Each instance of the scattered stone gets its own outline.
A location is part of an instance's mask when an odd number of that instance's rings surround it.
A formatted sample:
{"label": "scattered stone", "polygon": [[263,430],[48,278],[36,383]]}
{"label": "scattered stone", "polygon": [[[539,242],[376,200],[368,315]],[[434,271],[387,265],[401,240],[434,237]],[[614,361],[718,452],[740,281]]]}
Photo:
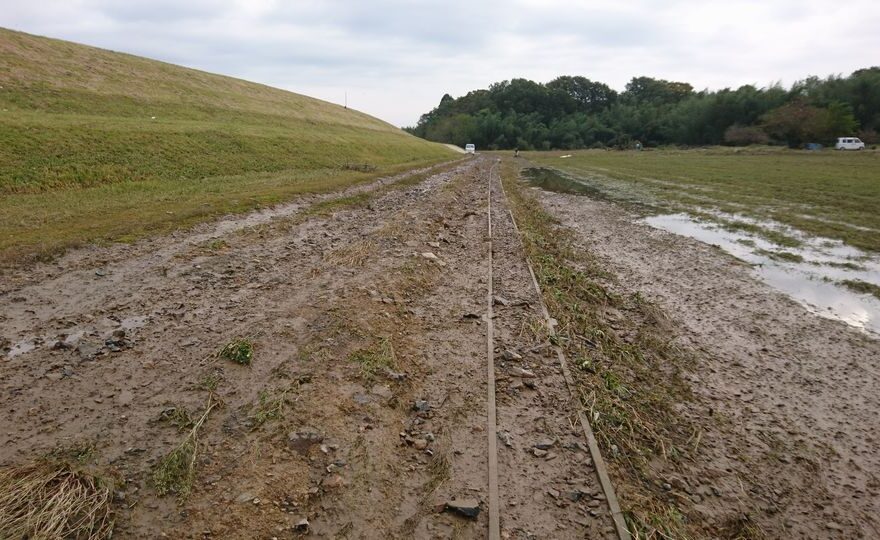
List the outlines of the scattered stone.
{"label": "scattered stone", "polygon": [[512,447],[512,437],[510,433],[506,431],[499,431],[496,436],[508,447]]}
{"label": "scattered stone", "polygon": [[345,479],[340,475],[336,474],[332,474],[322,479],[321,486],[328,489],[333,489],[341,487],[345,485]]}
{"label": "scattered stone", "polygon": [[833,521],[829,521],[825,523],[826,528],[830,530],[838,531],[842,531],[843,527],[837,523]]}
{"label": "scattered stone", "polygon": [[419,412],[428,412],[431,407],[427,400],[416,400],[413,405],[412,410]]}
{"label": "scattered stone", "polygon": [[583,493],[580,490],[576,489],[572,490],[565,493],[566,498],[567,498],[572,501],[575,502],[579,500],[583,497]]}
{"label": "scattered stone", "polygon": [[556,439],[542,439],[535,444],[534,447],[542,450],[546,450],[554,446],[556,442]]}
{"label": "scattered stone", "polygon": [[547,494],[554,498],[555,499],[559,497],[560,496],[560,492],[555,489],[551,488],[547,490]]}
{"label": "scattered stone", "polygon": [[438,248],[440,247],[440,243],[438,242],[428,242],[429,247]]}
{"label": "scattered stone", "polygon": [[479,514],[480,510],[479,501],[475,499],[453,499],[445,504],[445,510],[454,512],[469,518],[476,518]]}
{"label": "scattered stone", "polygon": [[545,450],[540,449],[536,448],[533,448],[532,452],[535,457],[544,457],[549,453]]}
{"label": "scattered stone", "polygon": [[305,518],[298,520],[293,527],[293,531],[300,533],[305,533],[309,532],[310,525],[309,521]]}
{"label": "scattered stone", "polygon": [[235,500],[236,503],[241,504],[247,503],[255,500],[255,496],[249,492],[242,492]]}
{"label": "scattered stone", "polygon": [[509,350],[505,350],[502,354],[502,359],[509,361],[514,360],[521,360],[523,357],[515,351]]}
{"label": "scattered stone", "polygon": [[505,298],[499,295],[495,295],[494,297],[493,295],[493,304],[495,305],[508,306],[512,303],[511,302]]}
{"label": "scattered stone", "polygon": [[107,273],[105,270],[101,269],[95,271],[95,275],[99,277],[103,277],[107,275]]}
{"label": "scattered stone", "polygon": [[92,359],[102,350],[102,345],[92,342],[86,341],[82,341],[77,345],[76,350],[83,359],[88,360]]}
{"label": "scattered stone", "polygon": [[432,252],[425,252],[420,254],[422,257],[431,260],[439,260],[439,258]]}
{"label": "scattered stone", "polygon": [[482,317],[478,314],[470,312],[463,314],[462,318],[467,319],[474,319],[478,320]]}
{"label": "scattered stone", "polygon": [[68,343],[59,340],[54,343],[52,347],[52,350],[63,350],[73,348]]}
{"label": "scattered stone", "polygon": [[514,377],[529,378],[534,378],[537,376],[533,372],[519,367],[514,366],[510,370],[510,375]]}
{"label": "scattered stone", "polygon": [[424,450],[426,449],[428,445],[428,441],[425,439],[421,438],[419,439],[415,439],[413,442],[413,446],[418,450]]}
{"label": "scattered stone", "polygon": [[288,446],[292,449],[303,455],[308,453],[312,446],[320,444],[323,440],[323,436],[315,430],[311,428],[304,428],[296,432],[290,433],[288,436]]}
{"label": "scattered stone", "polygon": [[385,368],[385,376],[389,379],[395,381],[401,381],[405,380],[407,376],[406,373],[400,372],[396,372],[389,368]]}

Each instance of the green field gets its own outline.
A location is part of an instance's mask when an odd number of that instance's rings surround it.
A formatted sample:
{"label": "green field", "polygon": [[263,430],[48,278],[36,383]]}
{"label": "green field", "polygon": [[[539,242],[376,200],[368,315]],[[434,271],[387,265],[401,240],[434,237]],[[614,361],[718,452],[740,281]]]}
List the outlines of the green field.
{"label": "green field", "polygon": [[371,116],[336,105],[266,86],[91,47],[0,29],[0,261],[16,261],[89,242],[126,240],[281,201],[301,193],[326,191],[410,168],[454,159],[457,155],[445,146],[421,140]]}
{"label": "green field", "polygon": [[[875,151],[841,152],[830,150],[811,152],[772,148],[739,149],[725,148],[691,150],[617,151],[594,150],[574,152],[528,152],[523,155],[533,163],[558,169],[587,180],[592,185],[624,197],[643,200],[669,211],[685,211],[705,217],[715,211],[777,221],[811,235],[839,239],[850,245],[873,252],[880,252],[880,153]],[[754,230],[782,244],[794,241],[771,230]],[[729,221],[724,225],[746,229],[757,229],[753,223]],[[570,158],[559,158],[572,153]]]}

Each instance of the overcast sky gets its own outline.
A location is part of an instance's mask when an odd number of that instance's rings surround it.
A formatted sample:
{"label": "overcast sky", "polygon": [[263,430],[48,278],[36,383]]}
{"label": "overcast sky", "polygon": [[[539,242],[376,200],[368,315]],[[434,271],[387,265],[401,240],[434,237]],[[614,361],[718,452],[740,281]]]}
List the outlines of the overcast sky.
{"label": "overcast sky", "polygon": [[349,105],[400,126],[414,124],[421,114],[435,107],[445,92],[456,96],[516,76],[544,82],[563,74],[582,75],[621,90],[630,78],[642,75],[689,82],[699,89],[789,83],[809,75],[848,74],[857,68],[880,65],[880,3],[876,0],[789,0],[557,1],[539,0],[481,1],[229,0],[0,0],[0,26],[93,45],[259,82],[339,103],[347,91]]}

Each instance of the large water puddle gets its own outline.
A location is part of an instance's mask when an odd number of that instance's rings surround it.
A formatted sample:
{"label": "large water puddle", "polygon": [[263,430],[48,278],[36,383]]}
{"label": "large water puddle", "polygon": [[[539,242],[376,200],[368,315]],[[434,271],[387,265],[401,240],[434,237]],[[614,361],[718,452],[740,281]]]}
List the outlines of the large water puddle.
{"label": "large water puddle", "polygon": [[[858,292],[843,283],[880,287],[880,258],[832,239],[812,237],[782,224],[741,215],[726,214],[706,209],[696,209],[703,217],[682,213],[662,213],[645,217],[642,221],[653,227],[692,238],[713,245],[750,264],[758,277],[776,289],[784,293],[817,315],[841,321],[875,336],[880,336],[880,300],[869,293]],[[582,180],[559,174],[549,169],[527,169],[526,177],[533,185],[552,191],[582,195],[651,208],[650,204],[636,201],[632,194],[609,192]],[[800,245],[782,245],[772,240],[775,233]],[[757,232],[741,229],[752,225]],[[663,210],[653,206],[652,212]]]}
{"label": "large water puddle", "polygon": [[687,214],[648,216],[642,220],[653,227],[693,238],[708,244],[717,246],[740,259],[753,265],[754,272],[763,280],[805,306],[810,311],[822,316],[843,321],[855,327],[880,336],[880,301],[869,294],[859,294],[840,283],[847,280],[880,285],[880,263],[876,258],[834,240],[811,238],[802,240],[803,244],[796,248],[784,248],[754,234],[728,230],[714,222],[702,221]]}

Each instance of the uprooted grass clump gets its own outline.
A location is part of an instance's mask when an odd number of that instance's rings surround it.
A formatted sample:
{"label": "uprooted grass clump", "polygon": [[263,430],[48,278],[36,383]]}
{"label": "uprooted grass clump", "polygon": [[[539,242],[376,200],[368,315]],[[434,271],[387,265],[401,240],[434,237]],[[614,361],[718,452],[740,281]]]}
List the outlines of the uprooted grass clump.
{"label": "uprooted grass clump", "polygon": [[286,388],[268,389],[261,390],[258,395],[258,401],[249,414],[249,418],[252,423],[252,428],[255,429],[270,421],[283,419],[286,407],[293,401],[291,394],[293,387],[284,387]]}
{"label": "uprooted grass clump", "polygon": [[154,466],[152,479],[155,488],[160,497],[169,494],[174,494],[183,499],[188,496],[195,478],[195,469],[199,446],[198,433],[211,411],[218,404],[212,393],[208,399],[205,410],[198,420],[194,422],[184,438],[178,445]]}
{"label": "uprooted grass clump", "polygon": [[393,345],[390,339],[386,337],[380,339],[370,347],[356,350],[349,356],[349,360],[359,365],[362,375],[366,378],[371,378],[384,369],[395,369],[397,366],[397,360]]}
{"label": "uprooted grass clump", "polygon": [[225,359],[232,361],[241,365],[250,365],[253,359],[254,350],[254,346],[253,342],[246,338],[242,339],[236,339],[228,343],[219,351],[218,356]]}
{"label": "uprooted grass clump", "polygon": [[113,484],[108,481],[81,470],[65,461],[53,459],[46,459],[26,464],[0,468],[0,538],[17,539],[29,538],[36,539],[72,538],[86,540],[102,540],[112,537],[113,521],[111,508]]}
{"label": "uprooted grass clump", "polygon": [[[522,235],[525,250],[532,263],[548,309],[558,323],[552,341],[563,348],[575,368],[576,390],[605,456],[611,464],[621,491],[629,528],[636,539],[687,538],[694,536],[699,526],[685,518],[687,509],[659,488],[664,481],[649,463],[660,458],[672,468],[698,450],[702,434],[689,427],[678,412],[679,405],[692,400],[691,390],[680,374],[694,363],[692,357],[673,343],[673,333],[665,315],[639,295],[616,294],[610,287],[613,279],[590,254],[576,248],[569,232],[559,228],[555,219],[518,187],[515,170],[506,166],[504,183]],[[524,333],[539,336],[544,332],[524,329]]]}

